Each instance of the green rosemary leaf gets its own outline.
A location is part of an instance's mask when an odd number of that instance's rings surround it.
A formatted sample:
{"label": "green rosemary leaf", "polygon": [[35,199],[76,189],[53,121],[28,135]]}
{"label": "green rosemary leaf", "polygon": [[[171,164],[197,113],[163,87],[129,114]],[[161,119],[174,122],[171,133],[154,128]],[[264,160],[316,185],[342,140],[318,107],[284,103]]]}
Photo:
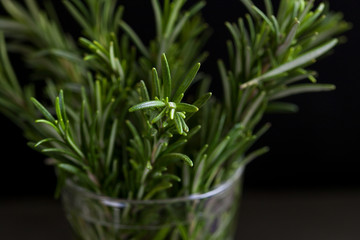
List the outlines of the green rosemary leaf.
{"label": "green rosemary leaf", "polygon": [[254,5],[253,4],[252,8],[269,26],[274,33],[275,31],[275,29],[273,24],[267,16],[258,8]]}
{"label": "green rosemary leaf", "polygon": [[242,124],[246,126],[253,116],[258,109],[266,95],[266,93],[265,92],[261,92],[256,98],[247,109],[242,120]]}
{"label": "green rosemary leaf", "polygon": [[246,78],[249,78],[249,76],[251,72],[252,56],[252,51],[250,47],[251,46],[246,46],[245,51],[245,74]]}
{"label": "green rosemary leaf", "polygon": [[268,17],[269,15],[269,17],[273,15],[273,8],[271,0],[264,0],[267,14]]}
{"label": "green rosemary leaf", "polygon": [[137,145],[138,145],[139,149],[136,149],[140,151],[144,148],[143,143],[141,140],[141,138],[138,132],[133,124],[128,120],[126,120],[126,123],[133,136],[135,140]]}
{"label": "green rosemary leaf", "polygon": [[168,39],[170,39],[167,42],[166,47],[171,46],[171,44],[173,44],[175,40],[181,32],[181,31],[184,27],[186,23],[187,23],[190,16],[190,15],[187,11],[184,15],[176,25],[173,30],[171,34]]}
{"label": "green rosemary leaf", "polygon": [[130,37],[134,42],[135,44],[143,55],[148,58],[150,58],[150,54],[148,50],[143,43],[139,37],[133,30],[130,26],[123,21],[121,20],[119,24],[123,29]]}
{"label": "green rosemary leaf", "polygon": [[9,80],[9,85],[10,83],[14,92],[20,95],[21,93],[21,89],[19,83],[12,67],[10,63],[9,58],[7,54],[4,36],[2,32],[0,32],[0,56],[1,64],[4,65],[4,68],[2,69],[1,70],[2,66],[0,66],[0,73],[3,71],[7,76],[7,77]]}
{"label": "green rosemary leaf", "polygon": [[140,94],[142,98],[142,101],[150,101],[149,93],[146,86],[144,81],[142,79],[139,84],[140,86]]}
{"label": "green rosemary leaf", "polygon": [[232,94],[230,84],[229,79],[227,75],[225,66],[223,61],[222,60],[218,60],[218,67],[220,72],[222,83],[225,100],[225,104],[228,109],[230,110],[231,108],[231,98]]}
{"label": "green rosemary leaf", "polygon": [[110,58],[110,62],[111,66],[114,71],[116,70],[115,56],[114,49],[114,42],[110,42],[109,54]]}
{"label": "green rosemary leaf", "polygon": [[[153,149],[153,151],[151,155],[152,161],[153,162],[155,162],[158,157],[166,151],[167,151],[168,143],[167,141],[160,141],[162,142],[158,142],[158,143]],[[165,168],[164,172],[166,170]]]}
{"label": "green rosemary leaf", "polygon": [[207,160],[209,163],[213,163],[224,150],[227,146],[231,138],[229,137],[231,136],[227,136],[218,144],[217,144],[216,148],[212,151]]}
{"label": "green rosemary leaf", "polygon": [[74,142],[74,141],[70,135],[71,134],[66,134],[66,140],[69,145],[78,156],[82,159],[84,159],[85,158],[83,153],[82,152]]}
{"label": "green rosemary leaf", "polygon": [[95,40],[94,39],[93,43],[95,46],[97,50],[97,52],[100,52],[102,57],[103,55],[104,57],[103,56],[104,60],[109,61],[109,57],[110,57],[109,53],[102,44]]}
{"label": "green rosemary leaf", "polygon": [[31,20],[28,13],[25,10],[20,4],[14,1],[3,1],[1,2],[3,6],[10,14],[10,15],[14,16],[15,19],[19,19],[24,22],[31,22]]}
{"label": "green rosemary leaf", "polygon": [[63,118],[61,109],[60,108],[60,101],[59,97],[56,97],[55,106],[55,108],[58,120],[63,131],[64,130],[65,132],[66,126],[65,128],[65,123]]}
{"label": "green rosemary leaf", "polygon": [[195,170],[198,166],[198,164],[201,160],[201,159],[208,149],[209,145],[207,144],[205,144],[205,145],[201,147],[200,152],[199,150],[196,154],[196,157],[194,161],[195,166]]}
{"label": "green rosemary leaf", "polygon": [[275,16],[272,15],[271,18],[272,24],[273,22],[276,37],[277,43],[279,43],[281,35],[282,35],[281,32],[279,24]]}
{"label": "green rosemary leaf", "polygon": [[254,44],[256,36],[255,27],[254,23],[250,15],[248,14],[245,15],[245,16],[247,20],[248,25],[251,39],[252,44]]}
{"label": "green rosemary leaf", "polygon": [[169,38],[171,33],[173,30],[174,25],[178,16],[180,12],[180,10],[183,4],[184,4],[184,0],[178,0],[177,2],[176,0],[171,10],[170,16],[166,24],[167,24],[166,27],[164,35],[164,37],[168,39]]}
{"label": "green rosemary leaf", "polygon": [[141,103],[131,107],[129,110],[131,112],[132,112],[144,109],[151,108],[164,107],[166,104],[164,102],[156,100],[152,100],[154,101],[149,101]]}
{"label": "green rosemary leaf", "polygon": [[250,163],[251,161],[260,156],[268,152],[269,150],[269,148],[267,147],[263,147],[263,148],[256,150],[253,152],[249,154],[242,160],[241,165],[246,165]]}
{"label": "green rosemary leaf", "polygon": [[66,109],[64,99],[64,95],[63,90],[60,90],[59,95],[59,105],[61,112],[61,114],[64,120],[64,122],[67,122],[68,120],[66,112]]}
{"label": "green rosemary leaf", "polygon": [[96,111],[100,112],[99,113],[99,115],[102,115],[102,90],[101,85],[99,80],[98,79],[95,83],[95,93],[96,107]]}
{"label": "green rosemary leaf", "polygon": [[271,125],[270,123],[267,123],[265,124],[257,131],[255,135],[256,139],[258,139],[262,136],[270,129]]}
{"label": "green rosemary leaf", "polygon": [[163,29],[162,31],[162,16],[160,4],[159,4],[158,0],[152,0],[152,5],[155,17],[156,26],[157,36],[160,39]]}
{"label": "green rosemary leaf", "polygon": [[166,154],[161,157],[161,159],[164,159],[168,161],[169,162],[175,161],[177,160],[181,160],[185,162],[188,166],[193,167],[193,165],[194,165],[192,161],[187,155],[180,153],[168,153],[170,154]]}
{"label": "green rosemary leaf", "polygon": [[[238,27],[239,33],[241,37],[241,41],[243,45],[245,48],[249,46],[250,42],[248,30],[246,29],[243,18],[239,18],[238,21]],[[246,64],[245,61],[244,63]]]}
{"label": "green rosemary leaf", "polygon": [[[154,240],[162,240],[166,239],[166,238],[169,234],[170,230],[171,232],[171,227],[161,227],[163,228],[159,229],[153,239]],[[154,0],[156,1],[158,0]]]}
{"label": "green rosemary leaf", "polygon": [[130,159],[129,161],[132,166],[134,169],[138,169],[140,166],[134,159]]}
{"label": "green rosemary leaf", "polygon": [[188,133],[189,132],[189,128],[186,123],[183,117],[179,117],[179,118],[181,122],[182,128],[185,133]]}
{"label": "green rosemary leaf", "polygon": [[[88,6],[85,5],[84,1],[80,0],[71,0],[72,4],[76,5],[76,8],[80,11],[78,12],[82,12],[80,13],[85,16],[89,19],[90,17]],[[67,1],[69,0],[64,0]]]}
{"label": "green rosemary leaf", "polygon": [[215,178],[219,170],[224,163],[225,158],[221,157],[225,149],[228,145],[232,137],[228,136],[224,138],[209,156],[207,160],[210,164],[208,164],[206,171],[206,178],[207,180],[205,184],[205,188],[208,189]]}
{"label": "green rosemary leaf", "polygon": [[163,82],[164,90],[164,97],[167,98],[165,97],[171,98],[172,81],[171,76],[170,68],[165,54],[163,54],[161,59],[162,67]]}
{"label": "green rosemary leaf", "polygon": [[110,117],[111,120],[112,112],[114,108],[113,106],[115,105],[115,100],[116,99],[112,98],[106,107],[99,123],[100,123],[99,130],[99,138],[101,141],[105,141],[104,140],[105,131],[107,130],[107,124]]}
{"label": "green rosemary leaf", "polygon": [[196,75],[200,68],[201,63],[197,63],[190,71],[185,78],[180,84],[177,89],[177,90],[174,95],[173,100],[174,98],[174,102],[179,102],[182,100],[179,100],[180,97],[183,92],[184,94],[194,79]]}
{"label": "green rosemary leaf", "polygon": [[208,144],[211,146],[208,148],[212,149],[216,144],[219,140],[221,136],[224,131],[225,123],[227,118],[225,113],[224,115],[222,111],[219,111],[219,115],[217,117],[216,127],[214,123],[214,125],[215,129],[209,137],[213,143],[214,144]]}
{"label": "green rosemary leaf", "polygon": [[83,99],[82,104],[80,116],[80,133],[81,145],[84,153],[87,153],[88,151],[88,145],[90,141],[89,140],[89,132],[85,118],[85,109],[86,101],[84,100]]}
{"label": "green rosemary leaf", "polygon": [[188,138],[186,139],[190,139],[194,136],[200,131],[202,127],[201,125],[197,125],[197,126],[190,128],[192,129],[188,132],[186,137]]}
{"label": "green rosemary leaf", "polygon": [[251,80],[241,85],[240,88],[242,89],[255,84],[259,84],[262,81],[273,77],[301,66],[311,61],[324,54],[334,47],[338,42],[338,39],[334,39],[329,42],[321,46],[302,55],[292,61],[289,62],[279,66],[272,70],[266,73],[261,76]]}
{"label": "green rosemary leaf", "polygon": [[178,112],[180,111],[176,112],[183,120],[184,118],[185,120],[186,116],[184,112]]}
{"label": "green rosemary leaf", "polygon": [[[160,99],[164,98],[164,97],[161,92],[161,87],[160,82],[157,71],[154,67],[152,70],[152,80],[154,88],[154,95]],[[156,1],[158,0],[154,0]]]}
{"label": "green rosemary leaf", "polygon": [[305,17],[309,12],[310,10],[313,6],[313,4],[315,0],[311,0],[307,2],[306,5],[306,6],[302,12],[301,16],[299,17],[299,21],[302,22]]}
{"label": "green rosemary leaf", "polygon": [[193,105],[197,106],[196,107],[200,108],[205,105],[210,98],[211,98],[212,94],[210,91],[209,93],[207,93],[199,98],[199,99],[194,102]]}
{"label": "green rosemary leaf", "polygon": [[[172,119],[176,120],[173,122],[175,122],[175,126],[177,130],[180,135],[183,135],[184,131],[182,123],[181,118],[178,114],[175,114]],[[171,109],[173,110],[174,113],[175,111],[175,109]]]}
{"label": "green rosemary leaf", "polygon": [[279,90],[281,91],[275,93],[270,96],[269,97],[270,100],[273,100],[278,99],[297,94],[311,92],[331,91],[335,89],[335,86],[331,84],[296,84],[298,85],[288,87],[283,90]]}
{"label": "green rosemary leaf", "polygon": [[92,55],[86,54],[84,57],[84,61],[88,61],[88,62],[93,60],[97,60],[97,56],[96,55]]}
{"label": "green rosemary leaf", "polygon": [[24,25],[17,22],[13,20],[5,19],[0,19],[0,28],[2,32],[6,33],[10,31],[21,32],[23,32],[27,30],[27,29]]}
{"label": "green rosemary leaf", "polygon": [[118,129],[118,120],[116,119],[113,123],[111,130],[108,146],[107,154],[106,159],[106,165],[107,169],[109,169],[111,164],[111,161],[113,156],[115,145],[117,129]]}
{"label": "green rosemary leaf", "polygon": [[206,6],[206,2],[205,1],[201,1],[197,3],[189,10],[189,16],[192,16],[197,13]]}
{"label": "green rosemary leaf", "polygon": [[253,17],[254,16],[256,18],[260,17],[259,16],[254,10],[252,7],[253,5],[254,7],[254,3],[250,0],[240,0],[246,7]]}
{"label": "green rosemary leaf", "polygon": [[79,40],[80,45],[81,45],[91,50],[95,50],[96,48],[94,44],[90,41],[87,39],[83,37],[80,37]]}
{"label": "green rosemary leaf", "polygon": [[195,162],[196,166],[196,171],[192,186],[192,193],[197,193],[201,191],[199,191],[200,185],[202,180],[205,167],[205,163],[207,159],[207,155],[205,154],[201,154],[202,156],[199,162]]}
{"label": "green rosemary leaf", "polygon": [[291,45],[294,39],[297,32],[298,26],[299,28],[300,23],[297,18],[296,20],[295,18],[295,22],[293,26],[287,36],[283,44],[278,48],[277,53],[278,56],[283,54]]}
{"label": "green rosemary leaf", "polygon": [[154,196],[155,194],[159,192],[167,189],[172,187],[173,185],[170,183],[168,182],[164,182],[166,183],[162,183],[154,187],[153,188],[144,198],[144,200],[148,200]]}
{"label": "green rosemary leaf", "polygon": [[181,93],[179,97],[176,99],[174,99],[175,104],[176,103],[180,103],[183,98],[185,95],[184,93]]}
{"label": "green rosemary leaf", "polygon": [[[292,84],[305,79],[310,79],[312,75],[313,76],[316,75],[316,72],[305,72],[303,73],[302,73],[298,75],[292,76],[290,76],[284,79],[286,80],[284,81],[279,82],[284,85],[287,85]],[[313,82],[313,83],[317,83],[315,82],[317,81]]]}
{"label": "green rosemary leaf", "polygon": [[179,111],[184,112],[182,111],[192,113],[192,112],[196,112],[200,109],[194,105],[189,104],[185,103],[178,103],[176,106],[176,110]]}
{"label": "green rosemary leaf", "polygon": [[53,123],[47,120],[43,119],[39,119],[34,122],[39,123],[44,123],[50,126],[54,129],[60,134],[60,131],[59,131],[57,126]]}
{"label": "green rosemary leaf", "polygon": [[234,55],[234,53],[230,53],[235,56],[234,57],[233,62],[234,60],[234,74],[237,75],[241,74],[242,70],[243,62],[242,56],[240,53],[240,51],[242,51],[241,41],[241,37],[242,35],[240,32],[240,31],[236,25],[228,22],[224,23],[230,32],[234,42],[235,48],[236,50]]}
{"label": "green rosemary leaf", "polygon": [[48,121],[54,124],[55,123],[55,119],[54,118],[43,105],[34,98],[31,98],[31,100],[37,108],[44,116]]}
{"label": "green rosemary leaf", "polygon": [[81,179],[80,180],[91,188],[95,190],[96,188],[96,187],[89,177],[87,176],[85,172],[84,172],[80,169],[74,166],[69,164],[61,163],[62,164],[58,164],[57,167],[62,170],[73,175],[74,175]]}
{"label": "green rosemary leaf", "polygon": [[93,33],[92,29],[90,25],[83,15],[79,12],[73,4],[68,1],[63,1],[64,5],[65,5],[72,15],[78,22],[87,32],[92,34]]}
{"label": "green rosemary leaf", "polygon": [[118,58],[115,58],[115,67],[117,71],[119,77],[121,81],[124,81],[125,75],[124,70]]}
{"label": "green rosemary leaf", "polygon": [[184,224],[178,224],[177,227],[179,234],[180,232],[181,239],[187,240],[189,239],[188,236],[188,231],[186,227],[185,228]]}
{"label": "green rosemary leaf", "polygon": [[72,165],[68,164],[67,164],[62,163],[57,165],[60,169],[65,170],[65,171],[75,175],[77,175],[82,172],[82,170]]}
{"label": "green rosemary leaf", "polygon": [[166,114],[167,109],[165,107],[162,111],[151,120],[151,124],[153,124],[161,120]]}
{"label": "green rosemary leaf", "polygon": [[199,63],[198,63],[194,65],[194,66],[186,76],[184,80],[181,83],[176,92],[174,96],[174,99],[176,99],[183,93],[185,93],[196,76],[196,75],[200,68],[201,64]]}
{"label": "green rosemary leaf", "polygon": [[44,153],[57,153],[62,155],[71,157],[73,160],[73,162],[82,166],[86,166],[84,164],[79,161],[78,156],[73,153],[70,151],[65,149],[53,148],[47,148],[40,150]]}
{"label": "green rosemary leaf", "polygon": [[310,17],[306,19],[304,19],[302,24],[299,28],[299,32],[305,31],[307,28],[314,24],[314,23],[321,15],[325,9],[325,5],[324,3],[320,3],[318,7],[315,11],[316,12],[310,12],[309,14]]}
{"label": "green rosemary leaf", "polygon": [[77,64],[82,65],[84,64],[83,59],[76,54],[65,50],[55,49],[47,49],[39,51],[33,56],[36,57],[46,57],[46,55],[51,55],[69,60],[70,61]]}
{"label": "green rosemary leaf", "polygon": [[162,174],[159,178],[168,180],[172,180],[177,182],[181,182],[181,178],[180,178],[177,176],[173,174]]}
{"label": "green rosemary leaf", "polygon": [[53,138],[46,138],[42,140],[37,142],[34,146],[35,147],[37,147],[45,143],[52,142],[56,142],[61,144],[65,144],[63,142],[57,139]]}
{"label": "green rosemary leaf", "polygon": [[169,146],[166,149],[163,153],[163,154],[170,153],[175,151],[186,144],[189,141],[186,139],[179,139],[179,140],[173,143]]}
{"label": "green rosemary leaf", "polygon": [[294,113],[298,112],[299,109],[297,105],[289,103],[279,102],[272,102],[268,104],[266,111],[268,113]]}
{"label": "green rosemary leaf", "polygon": [[190,18],[201,10],[201,9],[207,4],[203,1],[197,3],[193,6],[191,8],[189,11],[185,12],[184,16],[182,16],[172,31],[172,32],[169,38],[168,45],[169,45],[173,44],[175,40],[183,30],[185,25],[188,23]]}

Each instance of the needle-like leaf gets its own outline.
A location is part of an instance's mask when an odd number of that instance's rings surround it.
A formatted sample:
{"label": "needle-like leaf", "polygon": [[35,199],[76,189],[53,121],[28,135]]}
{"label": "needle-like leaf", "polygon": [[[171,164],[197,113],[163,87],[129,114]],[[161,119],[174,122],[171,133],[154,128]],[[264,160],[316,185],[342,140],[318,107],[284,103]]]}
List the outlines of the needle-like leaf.
{"label": "needle-like leaf", "polygon": [[171,96],[172,82],[170,68],[165,54],[163,54],[161,59],[162,67],[163,82],[164,90],[164,97],[166,97],[170,98]]}
{"label": "needle-like leaf", "polygon": [[43,105],[34,98],[31,98],[31,100],[37,108],[44,116],[48,121],[54,124],[55,123],[55,119],[54,118]]}
{"label": "needle-like leaf", "polygon": [[174,95],[173,100],[174,98],[174,102],[181,101],[181,98],[179,101],[179,99],[181,96],[181,94],[185,93],[188,88],[194,79],[196,75],[200,68],[201,64],[199,63],[197,63],[190,71],[183,81],[181,83]]}
{"label": "needle-like leaf", "polygon": [[245,83],[240,86],[242,89],[255,84],[259,84],[261,81],[270,79],[271,78],[289,71],[301,66],[319,57],[324,54],[330,50],[338,43],[338,39],[334,39],[329,42],[315,49],[310,51],[291,61],[282,65],[281,65],[274,69],[266,73],[261,76],[251,80]]}
{"label": "needle-like leaf", "polygon": [[156,100],[152,101],[149,101],[138,104],[130,108],[129,111],[132,112],[148,108],[153,108],[164,107],[166,104],[164,102]]}

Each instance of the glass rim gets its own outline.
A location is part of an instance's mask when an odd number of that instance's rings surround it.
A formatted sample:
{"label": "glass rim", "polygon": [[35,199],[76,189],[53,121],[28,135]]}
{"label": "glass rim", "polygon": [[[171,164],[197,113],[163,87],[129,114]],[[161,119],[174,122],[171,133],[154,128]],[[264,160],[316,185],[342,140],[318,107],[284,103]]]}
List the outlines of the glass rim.
{"label": "glass rim", "polygon": [[224,192],[236,182],[242,175],[244,171],[245,166],[239,166],[236,170],[232,176],[224,182],[220,184],[211,190],[207,192],[198,194],[198,193],[193,194],[186,196],[171,198],[164,199],[142,200],[131,200],[116,198],[98,194],[91,192],[84,188],[77,185],[69,179],[66,180],[66,185],[73,189],[86,195],[87,197],[101,201],[104,204],[114,207],[124,207],[130,205],[145,205],[166,204],[177,203],[197,200],[208,199],[218,195]]}

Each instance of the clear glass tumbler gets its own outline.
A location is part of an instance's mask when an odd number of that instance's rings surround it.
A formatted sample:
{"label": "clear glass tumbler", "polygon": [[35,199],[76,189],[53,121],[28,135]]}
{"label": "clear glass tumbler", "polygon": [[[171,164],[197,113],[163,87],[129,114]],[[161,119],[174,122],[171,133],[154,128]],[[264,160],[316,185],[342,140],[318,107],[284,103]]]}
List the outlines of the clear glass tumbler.
{"label": "clear glass tumbler", "polygon": [[195,194],[185,197],[169,199],[140,201],[111,198],[104,196],[97,195],[77,186],[68,180],[63,190],[62,196],[63,206],[69,221],[73,229],[76,239],[87,240],[229,240],[234,238],[237,211],[239,206],[242,182],[243,168],[239,168],[231,178],[211,191],[201,194]]}

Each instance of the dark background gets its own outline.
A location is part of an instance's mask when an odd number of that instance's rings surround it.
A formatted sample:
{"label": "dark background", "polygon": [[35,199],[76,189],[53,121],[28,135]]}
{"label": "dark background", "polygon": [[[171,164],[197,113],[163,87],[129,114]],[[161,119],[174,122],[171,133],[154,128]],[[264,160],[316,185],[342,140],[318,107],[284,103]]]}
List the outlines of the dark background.
{"label": "dark background", "polygon": [[[312,68],[319,72],[319,82],[335,83],[338,90],[328,93],[310,94],[289,98],[292,102],[300,104],[300,113],[291,115],[268,115],[265,120],[272,122],[272,129],[261,140],[258,144],[271,146],[271,152],[251,163],[247,168],[245,179],[245,187],[250,190],[255,189],[331,189],[358,188],[360,184],[360,168],[358,138],[360,136],[359,117],[360,90],[359,85],[360,78],[358,57],[360,41],[358,31],[359,16],[358,11],[360,3],[356,1],[342,1],[330,0],[331,8],[336,11],[342,11],[346,19],[354,24],[353,29],[346,34],[348,42],[337,47],[333,55],[316,63]],[[20,130],[4,117],[0,116],[1,135],[0,142],[1,155],[0,160],[0,197],[14,197],[34,195],[45,195],[49,196],[53,194],[56,182],[55,176],[52,168],[47,166],[43,162],[44,157],[28,148]],[[204,11],[204,16],[213,29],[214,33],[207,47],[211,54],[207,62],[203,64],[203,70],[214,75],[214,81],[219,81],[215,67],[216,59],[225,57],[225,41],[230,37],[223,23],[228,20],[234,21],[246,11],[238,0],[208,0],[208,4]],[[152,32],[152,28],[149,23],[153,19],[148,0],[125,1],[128,11],[124,19],[137,30],[146,39]],[[67,15],[60,14],[64,19],[64,28],[76,32],[70,19],[66,19]],[[18,75],[24,77],[23,71],[19,69]],[[138,14],[133,14],[135,9]]]}

